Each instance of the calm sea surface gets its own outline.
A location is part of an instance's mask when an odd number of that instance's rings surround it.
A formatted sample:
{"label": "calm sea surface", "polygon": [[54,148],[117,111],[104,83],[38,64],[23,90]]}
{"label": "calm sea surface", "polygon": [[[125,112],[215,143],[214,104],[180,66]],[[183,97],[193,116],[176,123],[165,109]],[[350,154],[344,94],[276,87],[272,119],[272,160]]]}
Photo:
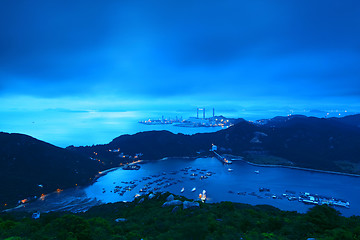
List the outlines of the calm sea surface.
{"label": "calm sea surface", "polygon": [[[195,160],[185,159],[173,159],[154,161],[143,161],[140,170],[128,170],[118,169],[110,172],[101,177],[93,184],[83,189],[64,191],[64,193],[49,195],[46,200],[33,205],[34,209],[41,209],[45,211],[61,209],[66,205],[68,210],[79,210],[84,209],[94,204],[96,200],[105,203],[123,201],[133,201],[135,194],[142,194],[141,189],[148,185],[150,189],[162,192],[167,191],[184,196],[191,199],[198,199],[198,195],[205,189],[207,193],[207,202],[232,201],[254,205],[261,204],[268,204],[284,210],[303,212],[313,206],[296,201],[289,201],[281,195],[287,191],[295,192],[298,197],[300,192],[307,192],[346,200],[350,202],[350,208],[335,207],[345,216],[360,215],[360,209],[360,185],[360,177],[355,177],[285,168],[253,166],[241,161],[234,161],[232,165],[224,165],[218,160],[214,158],[200,158]],[[200,176],[207,172],[214,173],[206,179],[201,180]],[[258,192],[261,187],[270,189],[270,192]],[[132,190],[126,190],[121,197],[121,190],[131,186]],[[197,174],[192,181],[190,174]],[[182,171],[186,167],[189,171]],[[272,195],[278,196],[275,200]],[[185,192],[180,192],[183,187]],[[196,191],[190,191],[195,187]],[[255,171],[259,171],[258,175]]]}
{"label": "calm sea surface", "polygon": [[[354,177],[338,175],[293,169],[269,167],[259,167],[248,164],[242,161],[234,161],[232,165],[223,165],[220,161],[215,158],[200,158],[195,160],[177,159],[172,159],[145,163],[141,165],[141,169],[137,171],[124,170],[120,169],[109,173],[100,179],[94,184],[86,189],[86,192],[89,197],[95,197],[104,202],[128,201],[132,200],[134,196],[145,184],[158,179],[163,179],[164,184],[160,185],[157,183],[152,184],[153,187],[160,187],[160,191],[169,191],[179,195],[181,188],[185,189],[183,195],[189,198],[197,199],[202,190],[206,190],[209,202],[231,201],[252,204],[269,204],[284,210],[293,210],[301,212],[305,212],[311,205],[306,205],[297,201],[290,201],[286,199],[273,199],[272,195],[274,194],[279,197],[288,190],[298,193],[305,192],[343,199],[349,201],[351,205],[350,209],[342,208],[336,208],[346,215],[360,215],[360,195],[356,194],[360,191],[360,177]],[[131,185],[122,183],[120,181],[134,181],[139,185],[130,191],[126,191],[122,197],[113,191],[115,186],[124,187]],[[210,171],[216,173],[206,179],[200,180],[200,172],[208,172]],[[259,187],[269,188],[271,194],[263,192],[259,193]],[[161,175],[147,180],[142,180],[143,177],[151,177],[151,175]],[[194,180],[190,180],[192,173],[198,174]],[[186,167],[192,167],[187,171],[180,171]],[[175,183],[167,187],[167,183]],[[259,175],[254,172],[259,170]],[[195,187],[196,191],[190,191]],[[229,172],[229,168],[234,169]]]}

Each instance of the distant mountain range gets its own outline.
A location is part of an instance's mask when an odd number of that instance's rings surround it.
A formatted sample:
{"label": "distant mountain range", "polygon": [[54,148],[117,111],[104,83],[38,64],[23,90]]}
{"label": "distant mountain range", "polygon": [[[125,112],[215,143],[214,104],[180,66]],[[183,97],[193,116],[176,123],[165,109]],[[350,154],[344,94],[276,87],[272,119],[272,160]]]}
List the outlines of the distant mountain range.
{"label": "distant mountain range", "polygon": [[213,133],[202,133],[192,135],[174,134],[167,131],[155,131],[143,132],[132,135],[123,135],[116,138],[108,144],[80,147],[71,146],[63,149],[25,135],[17,134],[0,133],[0,175],[2,180],[0,184],[0,199],[2,205],[5,200],[9,201],[52,191],[58,188],[66,188],[88,183],[99,171],[118,166],[123,163],[135,160],[142,154],[142,159],[152,160],[167,157],[188,157],[209,156],[211,144],[217,145],[220,153],[244,157],[245,160],[261,164],[277,164],[350,173],[360,174],[360,115],[354,115],[341,118],[318,118],[296,115],[285,117],[276,117],[272,119],[252,122],[239,119],[237,124],[229,128]]}

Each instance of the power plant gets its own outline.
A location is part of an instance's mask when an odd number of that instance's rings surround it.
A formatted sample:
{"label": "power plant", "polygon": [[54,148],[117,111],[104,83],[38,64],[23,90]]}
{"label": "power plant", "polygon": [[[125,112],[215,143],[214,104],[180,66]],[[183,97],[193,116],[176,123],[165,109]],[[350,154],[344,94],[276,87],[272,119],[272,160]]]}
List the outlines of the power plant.
{"label": "power plant", "polygon": [[189,128],[198,127],[228,127],[232,126],[235,122],[231,119],[228,119],[222,116],[215,117],[215,108],[212,109],[212,117],[206,118],[206,111],[205,107],[197,107],[196,117],[191,117],[185,120],[181,117],[180,120],[177,116],[175,120],[170,118],[168,119],[163,117],[160,119],[149,119],[144,121],[140,121],[138,122],[143,124],[150,125],[158,125],[173,124],[173,126],[180,127],[191,127]]}
{"label": "power plant", "polygon": [[[199,110],[201,112],[202,110],[203,114],[203,118],[201,119],[206,119],[206,117],[205,112],[206,112],[205,108],[197,108],[197,119],[199,119]],[[213,119],[215,116],[215,110],[213,107]]]}

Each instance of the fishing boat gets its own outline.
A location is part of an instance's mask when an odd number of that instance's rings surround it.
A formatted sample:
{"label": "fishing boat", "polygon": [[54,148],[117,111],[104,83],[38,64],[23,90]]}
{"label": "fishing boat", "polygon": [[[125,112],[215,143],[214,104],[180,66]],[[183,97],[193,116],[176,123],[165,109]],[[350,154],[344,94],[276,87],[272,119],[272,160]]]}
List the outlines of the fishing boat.
{"label": "fishing boat", "polygon": [[181,190],[181,193],[185,192],[184,191],[184,186]]}
{"label": "fishing boat", "polygon": [[196,191],[196,187],[195,187],[191,190],[192,192]]}

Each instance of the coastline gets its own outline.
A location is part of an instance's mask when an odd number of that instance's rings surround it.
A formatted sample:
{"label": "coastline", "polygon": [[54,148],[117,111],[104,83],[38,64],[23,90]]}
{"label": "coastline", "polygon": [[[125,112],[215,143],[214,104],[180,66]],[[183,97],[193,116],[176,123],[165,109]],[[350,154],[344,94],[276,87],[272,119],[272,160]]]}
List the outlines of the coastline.
{"label": "coastline", "polygon": [[[316,169],[308,168],[293,166],[282,165],[270,164],[259,164],[244,160],[242,156],[226,155],[230,158],[235,161],[241,161],[246,163],[250,165],[261,167],[273,167],[294,169],[306,171],[324,173],[340,175],[355,177],[360,177],[360,174],[356,174],[340,172],[325,170]],[[156,161],[162,161],[174,159],[181,159],[194,160],[198,158],[205,158],[209,157],[211,158],[213,156],[209,156],[193,157],[188,156],[186,157],[165,157],[160,159],[154,160]],[[117,168],[122,168],[123,166],[119,167],[116,167],[102,171],[102,173],[95,178],[92,183],[97,179],[100,177],[105,175],[110,172],[119,169]],[[150,161],[154,161],[152,160],[141,160],[140,164],[145,164]],[[136,163],[131,163],[128,165],[134,164]]]}
{"label": "coastline", "polygon": [[[187,159],[194,160],[200,157],[193,157],[187,156],[185,157],[165,157],[160,159],[154,160],[157,161],[162,161],[172,159]],[[144,160],[147,161],[153,161],[151,160]]]}
{"label": "coastline", "polygon": [[[78,199],[72,195],[75,193],[71,191],[65,191],[60,194],[51,194],[48,202],[43,205],[38,205],[39,203],[35,205],[31,204],[31,209],[29,206],[25,209],[20,208],[19,210],[23,210],[32,211],[39,210],[42,212],[48,211],[49,207],[56,209],[55,211],[63,210],[63,206],[58,206],[53,205],[54,201],[61,205],[70,205],[67,209],[71,209],[73,211],[80,211],[84,210],[89,207],[97,205],[107,203],[96,199],[92,202],[91,197],[87,197],[83,199]],[[206,156],[200,157],[170,157],[161,160],[181,159],[185,160],[184,164],[192,164],[191,160],[199,159],[203,158],[205,160],[212,157]],[[241,161],[247,164],[255,166],[264,167],[286,167],[288,166],[275,165],[271,165],[257,164],[249,162],[244,160],[239,156],[233,156],[236,160]],[[296,169],[317,172],[332,173],[325,171],[294,167],[290,167]],[[104,170],[101,176],[104,176],[108,173],[119,169],[119,167]],[[85,186],[87,187],[80,188],[75,192],[76,194],[85,193],[84,189],[85,189],[89,186]],[[140,164],[155,162],[153,160],[144,160]],[[207,161],[203,161],[204,165],[206,165]],[[265,204],[275,206],[275,205],[268,203]],[[160,162],[160,165],[165,164],[165,162],[163,163]],[[58,196],[62,196],[62,198],[57,198]],[[337,171],[333,173],[338,174]],[[219,169],[222,169],[221,165]],[[299,209],[295,211],[300,211]],[[161,159],[156,160],[160,161]],[[186,161],[190,160],[190,162]]]}
{"label": "coastline", "polygon": [[[250,165],[262,167],[277,167],[294,169],[307,171],[324,173],[340,175],[355,177],[360,177],[360,175],[358,174],[347,173],[331,171],[327,170],[323,170],[307,168],[302,167],[290,166],[283,165],[267,164],[259,164],[250,162],[243,159],[243,157],[239,156],[231,156],[236,159],[232,159],[232,160],[245,162],[246,163]],[[239,158],[236,158],[237,157]]]}

